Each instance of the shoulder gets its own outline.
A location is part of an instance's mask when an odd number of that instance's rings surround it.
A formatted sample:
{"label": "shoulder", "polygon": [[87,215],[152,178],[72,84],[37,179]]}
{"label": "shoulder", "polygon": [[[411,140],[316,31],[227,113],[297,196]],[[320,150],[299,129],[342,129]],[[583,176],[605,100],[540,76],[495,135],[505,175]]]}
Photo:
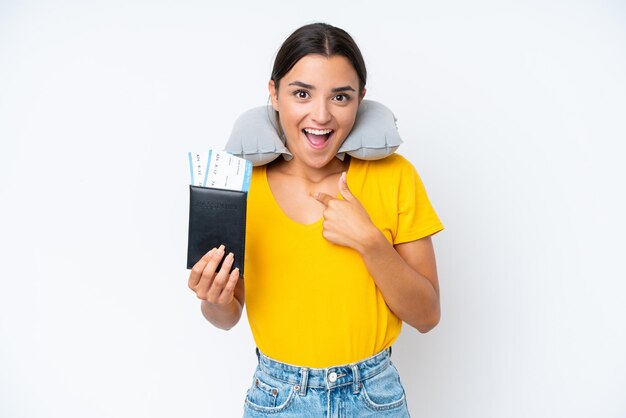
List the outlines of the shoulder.
{"label": "shoulder", "polygon": [[262,175],[266,170],[266,165],[260,165],[258,166],[253,166],[253,171],[252,169],[253,175]]}
{"label": "shoulder", "polygon": [[353,162],[358,162],[358,164],[379,168],[399,167],[408,166],[412,167],[412,164],[402,155],[397,153],[393,153],[381,159],[373,160],[360,160],[353,157]]}
{"label": "shoulder", "polygon": [[355,165],[357,170],[368,174],[369,175],[383,175],[387,177],[404,176],[412,173],[416,173],[416,170],[412,163],[400,154],[394,153],[382,159],[376,160],[359,160],[355,159],[350,163]]}
{"label": "shoulder", "polygon": [[266,167],[265,165],[262,165],[258,166],[254,166],[252,172],[251,180],[252,182],[256,182],[260,181],[265,178]]}
{"label": "shoulder", "polygon": [[[254,166],[252,172],[250,180],[250,184],[248,192],[248,201],[252,200],[254,201],[258,200],[260,196],[264,194],[265,187],[266,171],[266,165],[260,166]],[[253,197],[253,199],[250,198]]]}

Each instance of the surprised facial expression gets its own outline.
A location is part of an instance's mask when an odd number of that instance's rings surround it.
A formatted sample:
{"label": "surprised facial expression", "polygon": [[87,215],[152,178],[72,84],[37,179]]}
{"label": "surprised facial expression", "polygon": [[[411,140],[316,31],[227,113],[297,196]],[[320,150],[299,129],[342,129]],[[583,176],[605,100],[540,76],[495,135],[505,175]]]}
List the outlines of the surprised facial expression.
{"label": "surprised facial expression", "polygon": [[269,88],[274,109],[278,111],[281,125],[286,138],[287,146],[293,155],[295,162],[314,168],[322,168],[330,162],[353,127],[361,96],[359,92],[359,78],[350,61],[342,56],[327,57],[315,54],[302,57],[281,80],[277,92],[274,82],[270,81]]}

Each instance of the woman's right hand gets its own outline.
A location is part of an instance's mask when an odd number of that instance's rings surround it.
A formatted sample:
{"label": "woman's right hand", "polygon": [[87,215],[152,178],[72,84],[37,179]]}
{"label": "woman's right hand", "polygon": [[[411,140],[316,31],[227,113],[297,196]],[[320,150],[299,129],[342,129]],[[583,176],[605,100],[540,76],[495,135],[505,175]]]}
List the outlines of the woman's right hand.
{"label": "woman's right hand", "polygon": [[207,253],[195,264],[191,270],[188,282],[189,288],[196,293],[198,298],[216,307],[225,307],[231,304],[235,295],[235,291],[239,278],[239,270],[237,267],[230,272],[234,259],[233,253],[229,253],[226,257],[219,271],[215,272],[224,255],[224,244],[218,248],[214,248]]}

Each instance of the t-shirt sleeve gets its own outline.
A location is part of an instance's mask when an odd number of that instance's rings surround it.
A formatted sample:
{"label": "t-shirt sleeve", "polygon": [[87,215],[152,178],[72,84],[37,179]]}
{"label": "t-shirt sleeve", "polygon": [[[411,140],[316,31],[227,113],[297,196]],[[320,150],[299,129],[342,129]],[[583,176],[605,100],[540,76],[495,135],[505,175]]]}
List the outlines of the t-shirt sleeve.
{"label": "t-shirt sleeve", "polygon": [[430,202],[423,183],[416,170],[411,163],[403,159],[400,171],[399,169],[398,194],[398,213],[397,232],[392,243],[397,244],[417,240],[434,234],[440,231],[444,228]]}

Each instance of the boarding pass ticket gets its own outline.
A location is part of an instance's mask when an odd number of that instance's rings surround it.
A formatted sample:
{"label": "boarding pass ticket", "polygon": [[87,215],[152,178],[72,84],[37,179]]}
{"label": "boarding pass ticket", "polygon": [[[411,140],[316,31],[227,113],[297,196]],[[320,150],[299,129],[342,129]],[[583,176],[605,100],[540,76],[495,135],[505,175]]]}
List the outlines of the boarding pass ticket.
{"label": "boarding pass ticket", "polygon": [[206,152],[188,152],[191,177],[191,184],[197,186],[243,191],[248,192],[252,173],[252,163],[244,159],[233,155],[225,151],[220,151],[210,150]]}

